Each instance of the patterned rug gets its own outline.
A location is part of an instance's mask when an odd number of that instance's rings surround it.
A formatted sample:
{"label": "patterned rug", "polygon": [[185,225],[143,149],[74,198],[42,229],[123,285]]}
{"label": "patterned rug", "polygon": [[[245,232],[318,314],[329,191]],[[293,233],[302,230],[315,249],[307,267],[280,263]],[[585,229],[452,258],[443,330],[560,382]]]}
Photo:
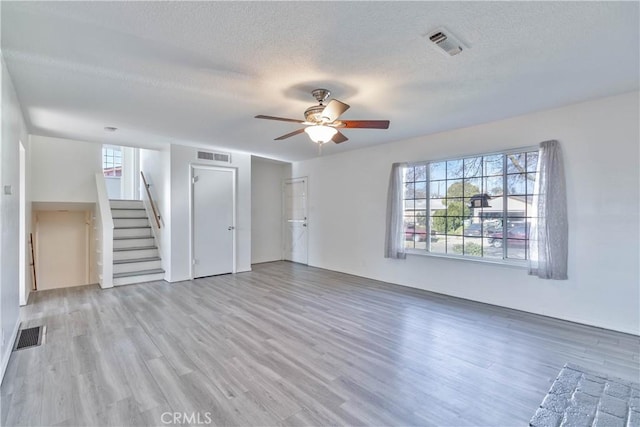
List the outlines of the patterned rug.
{"label": "patterned rug", "polygon": [[576,365],[566,364],[560,372],[540,406],[530,421],[530,427],[576,427],[581,426],[610,427],[640,427],[640,385],[617,378],[589,371]]}

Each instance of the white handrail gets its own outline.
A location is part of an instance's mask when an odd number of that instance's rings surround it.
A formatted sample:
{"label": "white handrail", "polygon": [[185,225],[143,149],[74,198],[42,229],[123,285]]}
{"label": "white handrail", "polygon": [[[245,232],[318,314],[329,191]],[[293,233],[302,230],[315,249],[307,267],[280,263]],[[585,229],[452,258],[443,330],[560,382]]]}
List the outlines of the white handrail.
{"label": "white handrail", "polygon": [[96,226],[98,245],[98,250],[101,252],[98,258],[99,276],[99,281],[101,288],[109,288],[113,287],[113,230],[114,226],[108,194],[104,177],[103,172],[97,172],[96,177],[98,208],[96,214]]}

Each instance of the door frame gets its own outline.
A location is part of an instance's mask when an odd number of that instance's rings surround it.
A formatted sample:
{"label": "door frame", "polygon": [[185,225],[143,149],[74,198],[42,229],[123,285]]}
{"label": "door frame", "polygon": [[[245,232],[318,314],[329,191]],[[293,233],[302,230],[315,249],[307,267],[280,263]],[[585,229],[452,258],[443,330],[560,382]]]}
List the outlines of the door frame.
{"label": "door frame", "polygon": [[237,273],[237,183],[238,167],[230,167],[214,166],[191,163],[189,170],[189,234],[189,274],[190,280],[194,280],[194,190],[194,178],[196,170],[200,169],[207,170],[213,170],[231,173],[232,177],[232,227],[234,227],[232,231],[232,260],[232,274]]}
{"label": "door frame", "polygon": [[282,252],[281,259],[286,261],[295,262],[291,260],[287,260],[286,256],[287,240],[287,230],[288,226],[286,206],[286,187],[287,183],[291,183],[299,181],[305,182],[305,192],[306,234],[306,262],[302,265],[308,265],[309,253],[308,255],[309,243],[309,210],[308,206],[309,194],[309,180],[308,176],[301,176],[303,177],[287,178],[283,179],[282,184],[281,198],[282,208]]}
{"label": "door frame", "polygon": [[28,298],[32,288],[27,287],[27,270],[29,266],[27,262],[27,224],[26,181],[26,149],[20,139],[19,144],[19,242],[18,246],[19,254],[19,305],[23,306],[27,304]]}

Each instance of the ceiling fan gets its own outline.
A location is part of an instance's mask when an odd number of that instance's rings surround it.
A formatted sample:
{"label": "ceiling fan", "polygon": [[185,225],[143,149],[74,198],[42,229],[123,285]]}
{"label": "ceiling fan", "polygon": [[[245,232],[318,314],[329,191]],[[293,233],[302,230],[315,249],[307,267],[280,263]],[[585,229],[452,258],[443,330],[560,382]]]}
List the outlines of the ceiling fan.
{"label": "ceiling fan", "polygon": [[324,103],[330,95],[330,91],[326,89],[315,89],[311,93],[320,104],[309,108],[305,111],[305,121],[301,120],[262,115],[255,116],[255,118],[299,123],[307,126],[274,139],[281,140],[306,132],[313,141],[320,144],[326,143],[330,141],[337,143],[341,143],[349,140],[337,129],[350,128],[388,129],[390,121],[386,120],[337,120],[350,106],[335,99],[330,100],[325,107]]}

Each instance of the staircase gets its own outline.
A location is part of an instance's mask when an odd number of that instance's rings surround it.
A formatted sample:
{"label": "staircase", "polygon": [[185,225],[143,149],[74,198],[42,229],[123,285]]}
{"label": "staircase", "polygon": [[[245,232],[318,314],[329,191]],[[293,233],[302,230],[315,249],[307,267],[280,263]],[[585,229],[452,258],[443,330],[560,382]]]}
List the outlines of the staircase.
{"label": "staircase", "polygon": [[152,232],[148,217],[142,201],[132,200],[110,200],[111,211],[114,225],[113,234],[113,284],[116,286],[160,280],[164,280],[164,271],[161,267],[161,259]]}

